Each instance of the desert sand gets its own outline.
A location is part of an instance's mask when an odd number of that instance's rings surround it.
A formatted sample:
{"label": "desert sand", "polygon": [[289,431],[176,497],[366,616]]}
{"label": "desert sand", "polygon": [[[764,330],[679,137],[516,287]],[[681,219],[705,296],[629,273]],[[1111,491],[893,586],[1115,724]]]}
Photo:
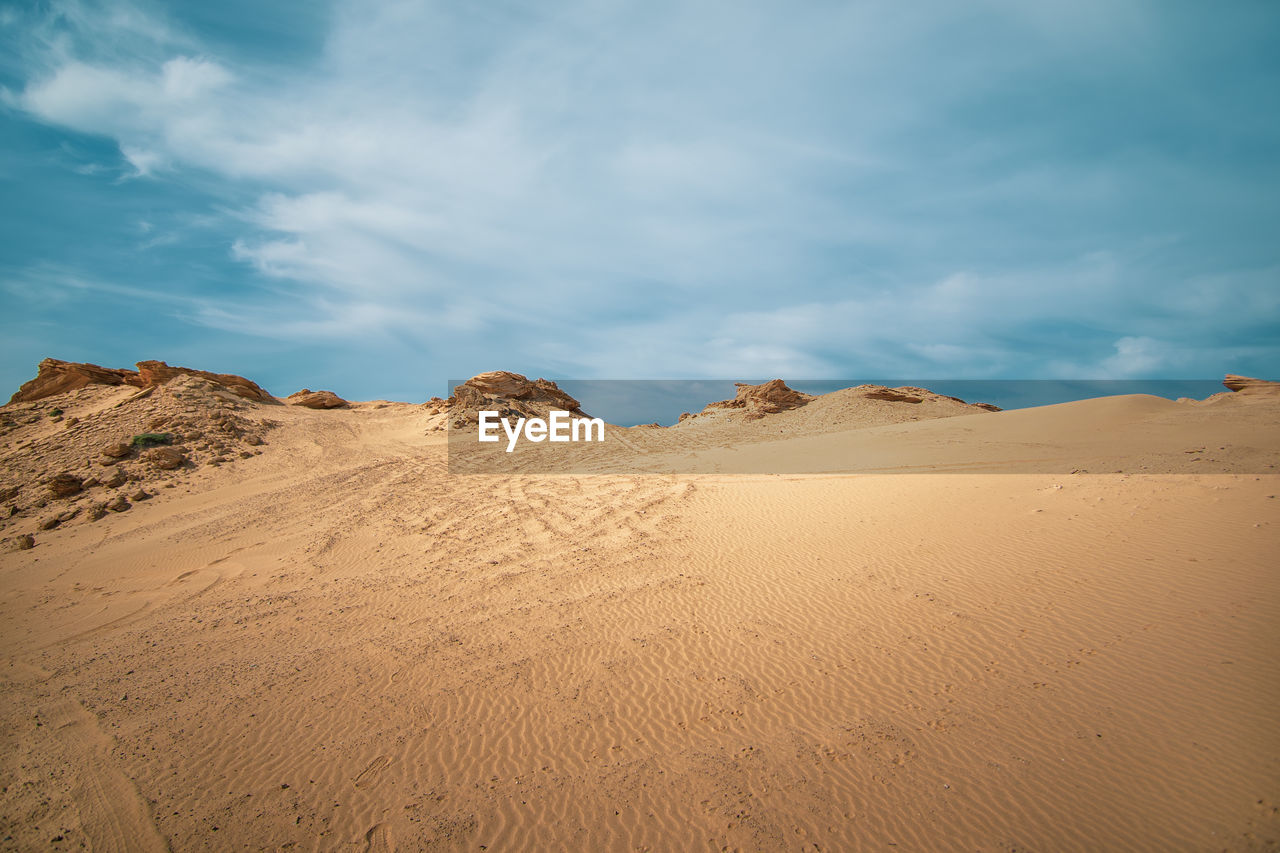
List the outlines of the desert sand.
{"label": "desert sand", "polygon": [[[1280,475],[1280,399],[1263,391],[1196,403],[1125,397],[1006,412],[964,412],[907,422],[896,416],[786,427],[804,408],[705,426],[617,430],[653,466],[682,431],[698,436],[698,474],[450,474],[439,407],[361,402],[316,409],[252,399],[205,374],[151,385],[93,384],[6,406],[0,486],[15,488],[0,561],[0,834],[4,849],[184,850],[1264,850],[1280,844]],[[182,435],[184,462],[170,469],[135,449],[113,460],[96,449],[154,426]],[[80,490],[66,499],[40,497],[54,468],[75,474]],[[717,473],[780,460],[796,473]],[[129,507],[94,510],[122,495]],[[128,482],[103,485],[117,468]]]}

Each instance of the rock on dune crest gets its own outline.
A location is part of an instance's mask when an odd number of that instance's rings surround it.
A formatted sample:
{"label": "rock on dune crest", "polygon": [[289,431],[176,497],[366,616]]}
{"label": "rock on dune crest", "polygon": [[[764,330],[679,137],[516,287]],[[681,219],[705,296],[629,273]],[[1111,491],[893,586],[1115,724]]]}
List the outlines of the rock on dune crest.
{"label": "rock on dune crest", "polygon": [[476,375],[455,389],[454,397],[460,404],[468,401],[499,400],[518,401],[531,404],[540,404],[562,409],[580,414],[580,402],[558,388],[555,382],[540,378],[533,381],[522,375],[506,371],[493,371]]}
{"label": "rock on dune crest", "polygon": [[866,385],[855,388],[866,399],[917,404],[928,401],[951,401],[994,413],[1002,410],[998,407],[987,403],[968,403],[960,398],[936,393],[928,389],[914,386],[902,386],[894,388],[874,385]]}
{"label": "rock on dune crest", "polygon": [[39,363],[37,376],[24,384],[10,399],[9,403],[30,402],[93,385],[119,386],[128,385],[144,389],[164,384],[179,376],[195,376],[217,384],[239,397],[260,402],[276,403],[275,398],[255,383],[241,376],[230,374],[219,374],[189,368],[173,367],[162,361],[143,361],[136,363],[137,370],[106,368],[93,364],[68,362],[47,357]]}
{"label": "rock on dune crest", "polygon": [[1228,374],[1224,377],[1223,385],[1233,392],[1255,394],[1261,393],[1268,394],[1280,394],[1280,382],[1270,381],[1232,374]]}
{"label": "rock on dune crest", "polygon": [[577,400],[560,389],[553,381],[542,379],[530,380],[525,376],[507,371],[492,371],[475,376],[455,388],[453,396],[444,401],[432,400],[425,405],[439,408],[441,403],[447,406],[453,423],[458,425],[476,421],[480,410],[499,411],[503,417],[545,417],[552,410],[564,410],[581,417],[585,417]]}
{"label": "rock on dune crest", "polygon": [[735,398],[710,404],[709,408],[744,409],[751,413],[770,414],[800,407],[812,400],[812,396],[789,388],[782,379],[774,379],[757,385],[742,383],[734,383],[737,390]]}
{"label": "rock on dune crest", "polygon": [[285,398],[286,404],[315,409],[331,409],[345,407],[349,405],[348,401],[340,397],[331,391],[315,391],[305,388]]}
{"label": "rock on dune crest", "polygon": [[226,388],[234,394],[242,398],[259,402],[275,403],[276,399],[268,392],[252,381],[238,375],[213,373],[206,371],[180,367],[172,367],[161,361],[143,361],[136,364],[143,388],[162,384],[180,375],[192,375],[213,382]]}
{"label": "rock on dune crest", "polygon": [[[998,407],[984,403],[971,404],[957,398],[938,394],[927,389],[909,386],[891,388],[875,385],[863,385],[819,396],[810,395],[790,388],[779,378],[757,385],[737,383],[737,395],[732,399],[711,403],[698,414],[681,416],[680,422],[717,416],[751,420],[807,406],[817,400],[819,406],[831,406],[837,397],[847,406],[859,400],[875,401],[879,403],[932,404],[957,404],[961,407],[992,412],[999,411]],[[951,410],[950,414],[962,413]]]}

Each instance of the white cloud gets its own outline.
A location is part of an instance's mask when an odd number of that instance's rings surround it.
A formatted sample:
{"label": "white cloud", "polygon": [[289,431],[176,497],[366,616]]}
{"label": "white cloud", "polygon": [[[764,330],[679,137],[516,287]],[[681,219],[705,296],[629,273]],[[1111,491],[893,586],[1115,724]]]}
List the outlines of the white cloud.
{"label": "white cloud", "polygon": [[125,145],[120,148],[122,154],[134,170],[134,177],[145,177],[151,175],[156,169],[165,165],[165,157],[161,153]]}
{"label": "white cloud", "polygon": [[[531,8],[343,0],[336,4],[322,53],[303,67],[236,61],[128,4],[59,6],[74,39],[33,29],[30,79],[14,101],[41,121],[114,139],[137,177],[199,171],[255,197],[229,215],[231,256],[265,283],[253,313],[282,323],[243,323],[238,310],[203,307],[191,315],[210,326],[298,338],[384,331],[440,337],[510,323],[507,341],[578,374],[846,372],[1017,375],[1040,368],[1131,375],[1178,365],[1160,326],[1228,315],[1227,292],[1266,316],[1280,316],[1271,272],[1230,271],[1212,283],[1183,274],[1159,279],[1141,253],[1151,235],[1082,228],[1080,211],[1108,210],[1133,187],[1130,173],[1109,163],[1048,157],[1034,127],[987,133],[981,99],[1051,57],[1077,71],[1079,49],[1092,49],[1090,70],[1136,62],[1116,34],[1142,32],[1144,2],[1023,4],[991,0],[966,11],[944,3],[915,7],[873,2],[776,14],[763,6],[571,3]],[[997,50],[955,39],[950,26],[968,15],[991,17],[1005,37]],[[1060,355],[1031,329],[1088,326],[1094,338]],[[545,330],[569,330],[574,343],[545,340]],[[1040,365],[1016,355],[1027,347],[1039,350]]]}
{"label": "white cloud", "polygon": [[1178,350],[1167,342],[1145,337],[1123,337],[1115,342],[1115,354],[1102,362],[1101,367],[1106,378],[1126,378],[1159,375],[1166,373],[1177,361]]}

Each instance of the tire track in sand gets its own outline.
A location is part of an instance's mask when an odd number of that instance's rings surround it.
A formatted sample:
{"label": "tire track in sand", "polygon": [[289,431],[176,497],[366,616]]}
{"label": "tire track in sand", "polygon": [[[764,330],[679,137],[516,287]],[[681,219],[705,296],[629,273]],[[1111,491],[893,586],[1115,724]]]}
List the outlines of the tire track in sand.
{"label": "tire track in sand", "polygon": [[83,829],[95,851],[169,851],[169,846],[157,830],[147,806],[130,779],[118,769],[111,757],[111,739],[98,727],[96,718],[74,699],[59,699],[46,709],[43,714],[65,748],[77,775],[73,787]]}

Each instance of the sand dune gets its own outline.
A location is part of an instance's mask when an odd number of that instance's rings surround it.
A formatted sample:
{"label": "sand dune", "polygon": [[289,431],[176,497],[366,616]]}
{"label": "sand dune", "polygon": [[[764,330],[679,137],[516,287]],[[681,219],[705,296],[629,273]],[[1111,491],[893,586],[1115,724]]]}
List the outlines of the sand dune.
{"label": "sand dune", "polygon": [[[1259,473],[1276,459],[1275,403],[1263,397],[1203,405],[1135,397],[770,438],[767,418],[745,425],[737,446],[716,438],[695,449],[711,474],[449,475],[444,434],[426,430],[435,415],[407,403],[318,410],[219,400],[244,434],[265,437],[260,454],[213,466],[217,445],[200,451],[200,466],[145,475],[154,497],[92,522],[82,516],[36,536],[35,548],[0,555],[0,732],[0,836],[9,849],[552,849],[929,850],[1268,849],[1280,842],[1280,587],[1275,567],[1280,477]],[[48,401],[124,417],[114,404],[137,389],[96,388]],[[6,476],[17,476],[60,430],[40,420],[34,443],[8,449]],[[782,456],[809,474],[716,475]],[[1087,466],[1090,474],[996,474],[1010,463]],[[625,431],[650,458],[679,430]],[[197,389],[181,401],[193,423],[207,401]],[[5,522],[8,537],[40,515],[33,509]],[[1196,474],[1206,462],[1250,473]],[[928,469],[968,473],[857,474]]]}
{"label": "sand dune", "polygon": [[[725,442],[718,448],[700,448],[678,466],[684,471],[790,473],[864,472],[1159,473],[1273,473],[1280,458],[1280,404],[1252,401],[1215,409],[1148,396],[1125,395],[1005,412],[932,419],[875,427],[835,430],[825,435],[796,434],[776,441],[761,435],[756,442]],[[677,464],[671,457],[648,459],[643,464],[658,470]]]}
{"label": "sand dune", "polygon": [[926,401],[924,405],[870,400],[851,389],[822,396],[800,408],[746,420],[736,411],[712,412],[670,428],[609,428],[610,440],[599,444],[556,445],[523,443],[509,454],[504,444],[477,444],[471,422],[451,432],[450,471],[457,473],[733,474],[866,473],[1275,473],[1280,462],[1280,396],[1234,394],[1202,402],[1170,400],[1146,395],[1115,396],[1005,412],[988,412],[949,398]]}

